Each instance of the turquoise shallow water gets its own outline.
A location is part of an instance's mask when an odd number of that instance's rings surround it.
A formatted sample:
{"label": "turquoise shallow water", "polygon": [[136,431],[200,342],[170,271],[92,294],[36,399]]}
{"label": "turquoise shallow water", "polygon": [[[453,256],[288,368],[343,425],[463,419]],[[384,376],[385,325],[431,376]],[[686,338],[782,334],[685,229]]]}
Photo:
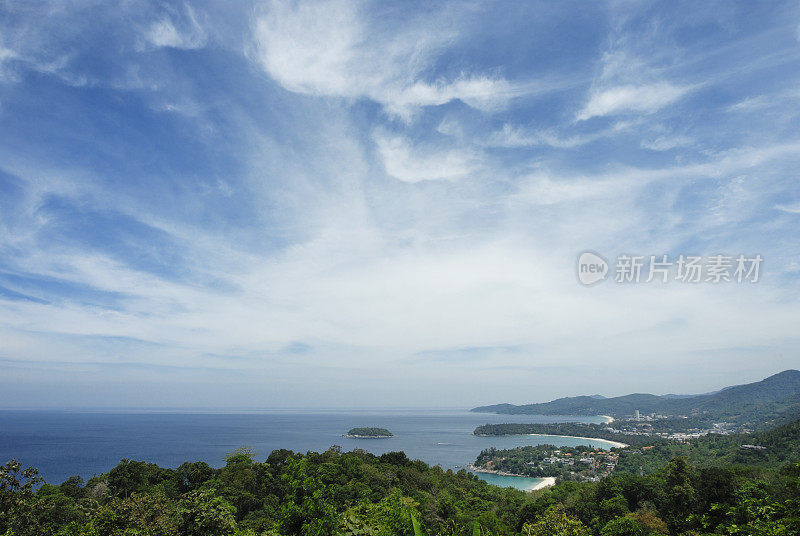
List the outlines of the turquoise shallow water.
{"label": "turquoise shallow water", "polygon": [[[250,446],[257,454],[257,459],[262,460],[273,450],[283,448],[301,452],[325,450],[335,444],[347,451],[360,448],[376,454],[392,451],[404,451],[409,457],[448,469],[458,470],[474,462],[480,450],[491,447],[504,448],[550,443],[562,446],[575,446],[588,441],[571,438],[523,436],[479,437],[471,435],[474,428],[480,424],[510,422],[603,422],[602,417],[534,416],[505,416],[472,413],[462,410],[281,410],[230,414],[222,413],[114,412],[0,411],[0,464],[15,457],[25,464],[37,467],[49,483],[59,483],[74,474],[86,478],[109,470],[123,458],[150,461],[165,467],[176,467],[185,461],[205,461],[216,467],[222,466],[226,454],[242,446]],[[389,439],[358,439],[341,437],[352,427],[373,426],[389,428],[396,436]],[[511,485],[525,490],[532,485],[529,479],[481,474],[481,478],[499,485]],[[591,441],[593,445],[601,446],[603,441]]]}

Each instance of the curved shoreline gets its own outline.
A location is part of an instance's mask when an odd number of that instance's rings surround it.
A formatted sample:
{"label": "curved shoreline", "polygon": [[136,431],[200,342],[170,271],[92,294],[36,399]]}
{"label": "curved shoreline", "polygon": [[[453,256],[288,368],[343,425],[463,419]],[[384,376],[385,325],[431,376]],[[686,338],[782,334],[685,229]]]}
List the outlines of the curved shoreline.
{"label": "curved shoreline", "polygon": [[579,436],[558,435],[550,434],[538,434],[534,433],[532,434],[506,434],[509,435],[524,435],[544,437],[557,437],[570,438],[581,439],[589,441],[596,441],[606,443],[611,445],[611,448],[626,448],[630,445],[612,440],[599,438],[595,438]]}
{"label": "curved shoreline", "polygon": [[530,488],[529,492],[542,489],[549,487],[555,486],[556,482],[556,477],[542,477],[543,481]]}
{"label": "curved shoreline", "polygon": [[531,478],[545,478],[543,477],[532,477],[527,475],[523,475],[501,471],[477,467],[472,464],[469,464],[466,466],[469,471],[476,473],[492,474],[500,476],[516,477]]}
{"label": "curved shoreline", "polygon": [[548,477],[534,477],[527,475],[523,475],[501,471],[480,468],[475,466],[472,464],[468,464],[467,469],[474,473],[493,474],[493,475],[517,478],[524,478],[540,480],[539,482],[524,491],[533,491],[554,486],[556,483],[556,477],[546,476]]}
{"label": "curved shoreline", "polygon": [[589,441],[594,441],[606,443],[610,445],[610,448],[626,448],[630,445],[612,440],[607,439],[578,436],[561,435],[553,434],[544,434],[532,433],[530,434],[501,434],[497,435],[493,434],[472,434],[481,437],[493,437],[516,436],[527,436],[550,437],[568,438],[581,439]]}

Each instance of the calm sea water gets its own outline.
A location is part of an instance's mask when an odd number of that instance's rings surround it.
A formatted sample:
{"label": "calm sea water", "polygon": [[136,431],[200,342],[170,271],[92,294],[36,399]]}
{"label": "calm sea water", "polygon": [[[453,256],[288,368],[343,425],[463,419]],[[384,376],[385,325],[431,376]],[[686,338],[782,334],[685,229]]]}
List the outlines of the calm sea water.
{"label": "calm sea water", "polygon": [[[107,471],[124,458],[149,461],[164,467],[176,467],[185,461],[205,461],[216,468],[224,465],[224,456],[239,447],[250,446],[262,461],[272,450],[283,448],[301,452],[312,451],[322,452],[334,444],[345,450],[360,448],[376,454],[392,451],[404,451],[409,457],[448,469],[456,469],[473,462],[481,450],[492,446],[500,448],[548,443],[565,447],[588,443],[574,438],[517,436],[495,437],[477,437],[470,434],[476,426],[488,423],[515,422],[602,422],[602,417],[510,416],[471,413],[461,410],[280,410],[245,413],[86,412],[0,410],[0,464],[16,457],[24,464],[37,467],[48,482],[58,483],[75,474],[85,478]],[[351,427],[374,426],[387,428],[396,435],[389,439],[353,439],[342,437]],[[528,489],[538,480],[492,475],[478,475],[493,484]],[[606,442],[592,441],[592,446],[605,446]]]}

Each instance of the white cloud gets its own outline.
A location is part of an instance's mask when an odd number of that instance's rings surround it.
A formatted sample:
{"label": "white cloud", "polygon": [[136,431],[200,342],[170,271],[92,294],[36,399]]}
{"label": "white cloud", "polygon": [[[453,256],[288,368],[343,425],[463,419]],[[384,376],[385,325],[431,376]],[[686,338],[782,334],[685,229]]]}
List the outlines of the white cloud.
{"label": "white cloud", "polygon": [[573,136],[565,138],[561,138],[554,132],[550,130],[531,132],[527,131],[523,128],[506,123],[500,130],[495,131],[490,134],[485,142],[487,146],[494,147],[514,148],[544,145],[560,148],[571,148],[585,143],[585,138],[580,136]]}
{"label": "white cloud", "polygon": [[774,208],[781,211],[794,214],[800,214],[800,202],[795,203],[775,205]]}
{"label": "white cloud", "polygon": [[400,115],[405,115],[409,110],[419,106],[441,105],[457,99],[474,108],[489,111],[503,107],[509,99],[520,93],[520,89],[515,87],[506,80],[481,76],[470,77],[464,75],[452,81],[439,81],[432,83],[418,81],[409,86],[397,88],[386,87],[385,103],[390,111]]}
{"label": "white cloud", "polygon": [[622,192],[632,193],[638,184],[629,174],[617,174],[607,177],[578,177],[570,178],[543,173],[536,173],[526,177],[521,181],[519,194],[515,196],[517,200],[524,199],[529,205],[552,205],[580,201],[584,202],[590,200],[596,202],[601,199],[612,199],[616,202],[621,202]]}
{"label": "white cloud", "polygon": [[16,54],[13,50],[4,47],[0,44],[0,82],[8,82],[13,80],[13,75],[10,69],[8,69],[7,65],[9,61],[15,58]]}
{"label": "white cloud", "polygon": [[618,18],[615,22],[609,47],[603,54],[599,63],[599,74],[591,85],[586,103],[576,115],[576,121],[583,121],[596,117],[610,116],[624,114],[651,114],[677,101],[692,90],[694,86],[675,83],[666,77],[668,70],[664,69],[664,58],[673,58],[680,52],[657,39],[658,32],[651,27],[643,34],[631,33],[627,25],[629,12],[615,13]]}
{"label": "white cloud", "polygon": [[589,100],[582,110],[577,114],[577,120],[582,121],[595,117],[629,113],[653,113],[666,106],[675,102],[685,95],[690,89],[689,87],[673,85],[665,82],[645,85],[626,85],[607,88],[592,91]]}
{"label": "white cloud", "polygon": [[503,78],[482,74],[462,73],[454,78],[427,80],[424,75],[437,51],[455,37],[456,33],[435,24],[403,26],[371,26],[364,16],[359,2],[340,0],[292,3],[275,0],[257,18],[254,25],[255,57],[267,73],[288,90],[309,95],[354,98],[367,97],[384,105],[389,112],[407,118],[419,107],[443,104],[458,99],[475,108],[489,110],[504,106],[509,99],[523,91]]}
{"label": "white cloud", "polygon": [[412,146],[403,137],[378,134],[375,138],[379,153],[384,164],[387,174],[404,182],[415,183],[428,180],[447,180],[454,181],[467,177],[478,169],[478,157],[474,154],[459,150],[449,150],[441,151],[421,150]]}
{"label": "white cloud", "polygon": [[[492,207],[502,215],[500,225],[484,219],[487,213],[474,207],[490,201],[470,189],[448,188],[447,196],[413,196],[408,188],[382,192],[400,212],[415,211],[407,224],[375,211],[363,214],[349,207],[376,202],[355,185],[336,198],[320,196],[325,221],[307,238],[278,253],[236,251],[241,245],[207,227],[190,228],[177,239],[192,250],[197,267],[226,282],[225,290],[140,272],[110,258],[71,251],[38,251],[34,258],[18,258],[28,271],[126,295],[119,310],[67,303],[41,304],[1,300],[0,334],[20,360],[96,362],[107,357],[88,336],[128,337],[162,345],[157,347],[115,347],[114,355],[128,362],[179,367],[214,366],[252,378],[307,375],[310,366],[359,367],[363,375],[385,370],[393,386],[413,384],[414,372],[404,371],[395,361],[429,348],[520,346],[521,352],[469,365],[486,379],[498,363],[526,371],[535,355],[535,365],[591,366],[600,347],[605,361],[619,367],[639,364],[642,345],[660,348],[650,359],[685,359],[697,350],[785,341],[798,320],[796,302],[780,304],[765,281],[757,295],[742,299],[743,288],[616,286],[606,284],[589,292],[575,283],[573,271],[576,249],[589,247],[612,255],[625,246],[656,254],[706,228],[701,221],[680,232],[664,226],[657,212],[671,208],[642,201],[641,192],[657,181],[675,191],[699,175],[722,172],[796,151],[797,145],[728,155],[704,165],[651,171],[637,169],[576,177],[542,173],[522,177],[514,198]],[[445,177],[467,154],[444,165],[424,150],[421,158],[407,140],[380,133],[375,143],[390,148],[386,166],[406,181]],[[426,238],[425,243],[399,244],[375,221],[382,218]],[[359,165],[357,152],[336,151],[344,169],[353,168],[358,180],[366,180],[368,172]],[[464,386],[461,369],[424,369],[426,374]],[[303,341],[313,348],[301,358],[285,357],[279,351],[292,341]],[[441,216],[463,235],[451,237],[431,224]],[[305,386],[289,399],[319,400]],[[54,355],[52,336],[68,337]],[[475,231],[466,221],[474,217],[486,233]],[[226,355],[247,355],[247,360],[226,359]],[[655,230],[668,245],[653,241]],[[691,313],[710,310],[720,312],[714,315]],[[753,318],[753,305],[761,312]]]}
{"label": "white cloud", "polygon": [[157,21],[152,23],[144,35],[147,41],[155,47],[165,47],[183,49],[197,49],[205,46],[207,38],[206,33],[199,23],[193,9],[188,5],[184,5],[185,16],[165,16]]}
{"label": "white cloud", "polygon": [[655,151],[665,151],[684,146],[691,145],[695,140],[691,137],[680,135],[676,135],[672,136],[660,136],[654,139],[642,140],[641,147]]}
{"label": "white cloud", "polygon": [[[791,360],[799,309],[791,286],[780,287],[767,277],[755,287],[600,286],[588,291],[575,282],[574,263],[577,252],[588,247],[610,256],[623,251],[656,254],[693,246],[761,252],[777,272],[779,240],[763,241],[762,225],[774,225],[769,234],[794,244],[790,217],[768,209],[800,214],[791,192],[791,167],[800,151],[797,141],[771,145],[762,136],[749,148],[719,134],[716,153],[648,154],[635,146],[664,150],[688,143],[720,128],[705,117],[673,118],[660,130],[648,114],[682,97],[688,89],[677,84],[699,72],[653,68],[628,54],[606,55],[604,73],[592,84],[583,113],[619,117],[607,122],[567,122],[559,112],[575,95],[558,94],[543,115],[529,102],[496,116],[449,106],[445,120],[420,108],[459,99],[476,109],[493,111],[536,89],[508,81],[495,71],[469,69],[470,45],[452,48],[462,71],[442,71],[438,55],[452,46],[484,42],[486,25],[474,40],[448,27],[439,31],[426,17],[382,26],[359,3],[274,2],[255,14],[250,58],[285,89],[305,95],[373,100],[394,116],[421,118],[411,125],[328,101],[304,98],[261,99],[264,74],[218,68],[220,62],[198,53],[211,71],[196,81],[166,68],[149,70],[145,62],[171,59],[167,53],[119,58],[113,85],[102,72],[85,71],[91,78],[157,110],[207,119],[221,134],[207,137],[199,121],[181,121],[180,137],[162,153],[142,191],[135,175],[108,176],[88,162],[68,171],[61,159],[33,158],[30,151],[0,150],[4,170],[22,179],[29,196],[13,205],[13,221],[1,218],[0,247],[15,253],[4,260],[17,272],[75,289],[61,292],[52,285],[27,284],[50,304],[0,298],[0,339],[14,359],[55,363],[48,370],[77,371],[67,361],[90,363],[113,360],[175,368],[169,381],[182,382],[195,366],[209,366],[260,383],[261,392],[249,399],[228,384],[229,403],[351,403],[355,383],[386,391],[373,398],[381,405],[423,381],[435,381],[447,404],[476,403],[468,374],[486,386],[494,381],[510,397],[563,395],[564,377],[598,381],[592,370],[623,369],[631,382],[657,382],[659,363],[703,369],[713,378],[724,359],[730,371],[755,360],[764,368]],[[90,212],[114,211],[164,233],[182,256],[177,262],[150,243],[119,255],[59,221],[45,221],[44,200],[53,197]],[[116,48],[130,52],[131,45],[192,48],[224,34],[174,10],[143,15]],[[418,351],[466,347],[486,348],[485,358],[449,367],[396,365]],[[72,50],[57,44],[78,42],[62,37],[35,46],[41,64],[65,70],[48,51]],[[140,251],[180,270],[179,276],[146,270],[136,257]],[[215,166],[188,171],[201,146],[213,152]],[[242,91],[221,100],[214,86],[215,79],[239,83]],[[570,373],[544,377],[531,371],[535,366],[572,366]],[[580,150],[581,146],[625,133],[627,143]],[[768,349],[739,357],[720,348],[760,344]],[[324,397],[316,389],[318,377],[337,387],[340,399]],[[56,244],[46,239],[54,224],[76,239]],[[518,63],[515,73],[541,81],[538,66]],[[299,380],[283,399],[272,390],[287,378]],[[296,340],[310,348],[302,357],[281,352]],[[532,157],[524,151],[488,151],[487,147],[543,147]],[[142,340],[143,344],[97,344],[98,337]],[[101,169],[126,161],[100,152]],[[697,350],[720,350],[720,358],[697,360]],[[96,305],[93,297],[113,294],[114,306]],[[82,115],[95,113],[78,102],[64,101]],[[241,53],[231,31],[225,53]],[[515,367],[521,373],[491,372],[496,365]],[[374,180],[381,167],[395,180]],[[759,136],[773,124],[761,118]],[[10,290],[24,291],[23,283],[9,282]],[[66,22],[53,25],[83,35]],[[789,115],[795,109],[783,101],[779,106]],[[492,353],[491,348],[512,348],[520,351]],[[531,380],[542,388],[531,395]],[[644,360],[640,348],[654,349]],[[236,13],[239,24],[251,14]]]}
{"label": "white cloud", "polygon": [[728,111],[734,112],[737,111],[750,111],[762,109],[769,106],[774,102],[774,98],[763,96],[749,97],[728,107]]}
{"label": "white cloud", "polygon": [[637,121],[618,121],[609,127],[594,132],[588,133],[566,135],[559,133],[555,128],[531,131],[509,123],[505,123],[502,128],[493,132],[481,142],[484,146],[511,148],[542,146],[547,146],[560,149],[569,149],[577,147],[602,139],[611,137],[627,131],[638,124]]}
{"label": "white cloud", "polygon": [[0,69],[2,69],[4,63],[16,57],[16,53],[12,50],[6,47],[0,46]]}
{"label": "white cloud", "polygon": [[788,107],[796,107],[796,103],[800,98],[800,92],[796,88],[767,94],[748,97],[726,108],[730,112],[760,112],[766,109],[777,109],[784,110]]}
{"label": "white cloud", "polygon": [[152,108],[159,111],[178,114],[192,118],[197,117],[203,112],[203,107],[196,102],[189,99],[183,99],[182,101],[172,102],[161,102],[153,104]]}

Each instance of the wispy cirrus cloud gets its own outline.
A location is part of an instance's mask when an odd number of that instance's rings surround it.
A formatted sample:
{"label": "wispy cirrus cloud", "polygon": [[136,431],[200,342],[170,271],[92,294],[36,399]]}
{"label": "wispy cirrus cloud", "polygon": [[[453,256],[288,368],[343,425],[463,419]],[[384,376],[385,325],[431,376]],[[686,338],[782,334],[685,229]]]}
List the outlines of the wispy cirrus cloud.
{"label": "wispy cirrus cloud", "polygon": [[560,149],[571,149],[600,140],[611,138],[627,131],[636,126],[636,121],[618,121],[609,127],[589,132],[576,133],[560,132],[555,128],[532,131],[510,123],[506,123],[500,128],[481,141],[481,144],[491,147],[514,148],[526,147],[547,146]]}
{"label": "wispy cirrus cloud", "polygon": [[453,27],[434,25],[420,19],[413,21],[393,20],[371,25],[367,19],[368,11],[364,3],[346,0],[295,3],[273,0],[260,11],[255,22],[255,56],[260,65],[279,83],[290,91],[312,95],[352,98],[370,98],[382,104],[388,112],[407,118],[418,107],[440,105],[458,99],[470,106],[486,111],[502,107],[513,97],[523,92],[521,88],[500,77],[485,73],[461,73],[452,77],[432,77],[428,74],[436,54],[457,36],[457,30]]}
{"label": "wispy cirrus cloud", "polygon": [[800,214],[800,202],[796,202],[798,203],[782,204],[775,205],[775,209],[785,212],[793,214]]}
{"label": "wispy cirrus cloud", "polygon": [[667,82],[662,82],[653,84],[639,85],[623,85],[593,90],[586,104],[576,117],[580,122],[596,117],[629,113],[652,113],[675,102],[686,94],[691,89],[687,87],[676,86]]}
{"label": "wispy cirrus cloud", "polygon": [[652,139],[642,140],[641,147],[655,151],[666,151],[680,147],[684,147],[692,144],[696,141],[690,137],[682,135],[661,135]]}
{"label": "wispy cirrus cloud", "polygon": [[[5,4],[0,34],[7,49],[0,88],[0,296],[0,370],[14,390],[3,390],[2,403],[38,398],[58,403],[153,404],[288,405],[384,404],[473,404],[508,399],[524,402],[596,390],[598,380],[622,391],[663,389],[665,376],[677,388],[698,391],[760,377],[790,365],[797,345],[797,190],[798,140],[792,127],[794,30],[773,17],[722,6],[679,16],[672,4],[591,4],[576,12],[558,3],[546,9],[522,3],[503,11],[488,5],[333,2],[273,2],[254,7],[136,3],[74,11],[51,4],[47,15]],[[612,258],[616,253],[762,253],[768,268],[758,286],[599,285],[588,292],[574,281],[574,257],[588,247]],[[697,371],[689,381],[663,364]],[[77,399],[55,387],[69,383]]]}
{"label": "wispy cirrus cloud", "polygon": [[447,180],[452,181],[462,179],[477,171],[480,164],[480,157],[474,153],[458,150],[451,150],[439,151],[414,148],[407,140],[401,137],[382,134],[377,134],[376,139],[377,147],[388,175],[405,182],[412,183],[433,180]]}
{"label": "wispy cirrus cloud", "polygon": [[196,49],[206,45],[207,37],[206,31],[199,21],[195,12],[190,5],[184,4],[181,9],[174,9],[149,25],[148,29],[144,33],[144,37],[149,44],[156,47],[165,47],[181,49]]}

